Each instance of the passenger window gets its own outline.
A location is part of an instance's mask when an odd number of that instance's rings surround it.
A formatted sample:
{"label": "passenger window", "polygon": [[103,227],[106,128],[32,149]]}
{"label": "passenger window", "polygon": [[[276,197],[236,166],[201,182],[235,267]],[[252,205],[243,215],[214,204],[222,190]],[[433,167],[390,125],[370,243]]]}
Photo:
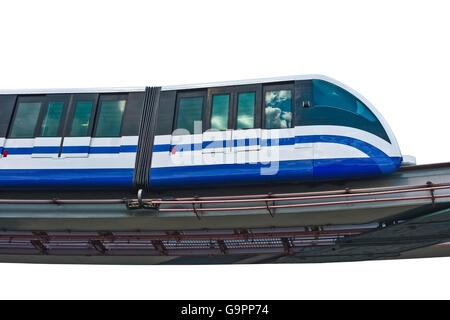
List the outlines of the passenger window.
{"label": "passenger window", "polygon": [[90,122],[91,114],[93,103],[92,101],[78,101],[76,106],[72,123],[71,131],[69,137],[83,137],[88,135],[89,124]]}
{"label": "passenger window", "polygon": [[121,128],[122,120],[126,102],[126,100],[117,100],[115,101],[104,101],[101,103],[98,121],[95,136],[98,137],[119,137]]}
{"label": "passenger window", "polygon": [[180,98],[179,102],[176,129],[185,129],[192,134],[194,133],[194,125],[195,121],[202,121],[202,117],[203,97],[183,97],[185,98]]}
{"label": "passenger window", "polygon": [[278,90],[276,91],[266,91],[265,96],[265,128],[270,129],[274,129],[287,128],[291,127],[292,115],[292,90]]}
{"label": "passenger window", "polygon": [[236,129],[249,129],[254,128],[254,122],[255,100],[256,96],[254,92],[248,93],[238,93],[237,118],[237,122]]}
{"label": "passenger window", "polygon": [[64,102],[49,102],[47,107],[47,111],[41,127],[41,132],[40,137],[56,137],[58,134],[58,130],[62,113],[63,108],[64,106]]}
{"label": "passenger window", "polygon": [[230,94],[225,94],[223,95],[215,95],[213,96],[211,116],[211,124],[210,128],[214,130],[226,130],[228,127],[229,104],[230,100]]}
{"label": "passenger window", "polygon": [[41,102],[21,102],[18,106],[10,134],[10,138],[33,138],[41,108]]}

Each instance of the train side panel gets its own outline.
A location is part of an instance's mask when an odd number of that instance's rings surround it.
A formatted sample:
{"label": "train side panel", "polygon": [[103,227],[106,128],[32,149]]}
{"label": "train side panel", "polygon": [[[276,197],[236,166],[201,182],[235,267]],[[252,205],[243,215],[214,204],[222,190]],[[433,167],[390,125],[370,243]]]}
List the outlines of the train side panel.
{"label": "train side panel", "polygon": [[[131,93],[129,94],[49,95],[17,96],[13,99],[0,101],[2,110],[12,110],[5,130],[3,125],[0,132],[4,137],[0,139],[2,149],[0,161],[0,188],[34,189],[45,188],[132,188],[138,137],[137,122],[139,122],[143,94]],[[36,126],[33,130],[27,130],[26,125]]]}
{"label": "train side panel", "polygon": [[[152,188],[180,188],[192,186],[216,186],[246,184],[324,181],[368,178],[391,173],[397,170],[403,160],[395,139],[386,123],[362,96],[358,97],[336,84],[321,79],[313,80],[263,84],[251,86],[201,89],[173,92],[170,104],[164,106],[160,112],[171,112],[172,117],[165,115],[164,124],[159,127],[154,143],[150,184]],[[241,101],[253,93],[251,114],[240,116]]]}

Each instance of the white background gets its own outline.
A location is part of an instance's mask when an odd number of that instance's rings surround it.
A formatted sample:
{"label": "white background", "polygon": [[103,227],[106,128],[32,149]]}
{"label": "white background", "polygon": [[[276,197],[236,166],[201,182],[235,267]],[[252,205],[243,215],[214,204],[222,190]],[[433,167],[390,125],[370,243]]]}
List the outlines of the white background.
{"label": "white background", "polygon": [[[42,1],[4,1],[0,3],[0,88],[98,87],[164,85],[318,73],[332,77],[356,89],[375,105],[392,127],[403,153],[416,156],[418,163],[450,162],[449,134],[450,14],[448,1],[280,1],[159,1]],[[300,265],[197,266],[79,266],[0,264],[0,298],[284,298],[448,298],[450,258],[416,260]]]}

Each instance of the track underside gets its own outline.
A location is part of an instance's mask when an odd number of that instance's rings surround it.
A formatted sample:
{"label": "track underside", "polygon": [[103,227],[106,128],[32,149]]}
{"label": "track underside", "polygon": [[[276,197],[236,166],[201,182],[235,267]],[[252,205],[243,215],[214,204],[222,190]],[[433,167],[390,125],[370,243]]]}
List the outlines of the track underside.
{"label": "track underside", "polygon": [[450,241],[450,208],[405,221],[392,221],[392,225],[378,224],[331,227],[216,230],[212,231],[140,232],[30,232],[4,231],[0,232],[0,260],[5,260],[20,261],[29,256],[41,256],[27,261],[38,262],[60,262],[61,257],[72,262],[81,261],[76,257],[91,257],[94,263],[108,262],[113,263],[131,262],[138,263],[172,263],[183,264],[200,263],[207,264],[239,262],[294,263],[317,262],[352,261],[400,258],[403,253],[416,249],[438,245]]}

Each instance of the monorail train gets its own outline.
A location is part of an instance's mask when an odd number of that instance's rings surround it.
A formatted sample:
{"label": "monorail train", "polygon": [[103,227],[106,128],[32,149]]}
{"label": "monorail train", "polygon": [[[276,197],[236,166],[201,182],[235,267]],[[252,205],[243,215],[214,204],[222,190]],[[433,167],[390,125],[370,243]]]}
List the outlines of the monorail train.
{"label": "monorail train", "polygon": [[397,141],[387,123],[374,107],[360,94],[335,80],[319,75],[167,87],[7,91],[0,91],[0,189],[87,188],[153,189],[172,189],[237,185],[299,183],[319,181],[359,179],[393,173],[401,165],[402,157]]}

